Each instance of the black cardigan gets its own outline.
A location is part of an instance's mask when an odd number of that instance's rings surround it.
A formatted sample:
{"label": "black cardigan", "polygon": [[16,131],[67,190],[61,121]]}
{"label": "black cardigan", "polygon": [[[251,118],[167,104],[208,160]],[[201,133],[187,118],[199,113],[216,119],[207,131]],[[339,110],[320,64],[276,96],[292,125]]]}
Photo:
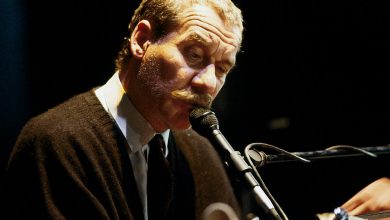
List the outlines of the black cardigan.
{"label": "black cardigan", "polygon": [[[127,142],[114,122],[103,108],[92,90],[75,97],[44,113],[32,119],[26,124],[18,138],[10,157],[6,172],[4,197],[6,205],[4,215],[8,219],[143,219],[139,198],[132,172],[131,164],[127,152]],[[168,215],[165,219],[200,219],[202,211],[210,204],[216,202],[223,202],[229,204],[239,213],[239,209],[231,186],[221,161],[216,152],[207,140],[192,130],[173,131],[169,141],[169,159],[173,166],[174,180],[174,196]]]}

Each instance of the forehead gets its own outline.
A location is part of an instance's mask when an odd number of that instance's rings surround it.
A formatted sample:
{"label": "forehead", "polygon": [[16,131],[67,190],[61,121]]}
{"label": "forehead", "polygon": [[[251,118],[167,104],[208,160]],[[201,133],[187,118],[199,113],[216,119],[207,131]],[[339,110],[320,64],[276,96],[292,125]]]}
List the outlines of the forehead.
{"label": "forehead", "polygon": [[240,46],[241,40],[241,33],[238,27],[230,26],[225,23],[212,8],[205,5],[193,5],[183,10],[180,17],[179,34],[186,37],[198,38],[199,41],[204,41],[210,43],[210,38],[214,41],[217,40],[219,44],[224,44],[225,46],[234,48],[238,50]]}

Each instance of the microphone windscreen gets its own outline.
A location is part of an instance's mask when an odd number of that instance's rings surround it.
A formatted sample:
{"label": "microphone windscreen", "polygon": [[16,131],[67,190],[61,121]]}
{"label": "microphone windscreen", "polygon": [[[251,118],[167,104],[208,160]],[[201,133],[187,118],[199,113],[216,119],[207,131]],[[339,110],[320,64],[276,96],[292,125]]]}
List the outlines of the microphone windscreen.
{"label": "microphone windscreen", "polygon": [[200,134],[207,137],[211,134],[212,130],[216,129],[220,129],[218,127],[218,121],[215,115],[215,113],[208,109],[199,107],[201,108],[196,108],[191,111],[190,113],[190,117],[189,119],[193,129]]}
{"label": "microphone windscreen", "polygon": [[195,126],[194,125],[208,128],[209,127],[218,125],[218,120],[215,114],[215,113],[208,109],[204,108],[196,108],[192,110],[190,114],[190,121],[193,126]]}
{"label": "microphone windscreen", "polygon": [[198,118],[205,114],[206,113],[210,111],[209,109],[201,107],[197,107],[199,108],[194,108],[190,113],[190,117],[193,118]]}

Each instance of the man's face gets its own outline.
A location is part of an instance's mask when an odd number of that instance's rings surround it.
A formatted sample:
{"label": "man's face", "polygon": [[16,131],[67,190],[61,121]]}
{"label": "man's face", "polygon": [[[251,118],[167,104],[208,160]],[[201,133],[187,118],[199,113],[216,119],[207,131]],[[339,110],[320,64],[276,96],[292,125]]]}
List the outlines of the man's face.
{"label": "man's face", "polygon": [[[142,60],[138,76],[138,80],[145,85],[149,94],[145,94],[145,100],[155,116],[151,118],[151,123],[157,123],[158,127],[162,128],[179,129],[185,129],[190,126],[189,119],[189,112],[198,105],[203,106],[211,104],[206,101],[209,96],[210,102],[216,97],[223,85],[228,72],[232,69],[235,64],[235,57],[239,49],[241,34],[238,28],[225,26],[223,22],[211,8],[199,5],[195,6],[185,9],[183,13],[183,19],[180,26],[168,35],[148,47]],[[201,98],[196,98],[198,94]]]}

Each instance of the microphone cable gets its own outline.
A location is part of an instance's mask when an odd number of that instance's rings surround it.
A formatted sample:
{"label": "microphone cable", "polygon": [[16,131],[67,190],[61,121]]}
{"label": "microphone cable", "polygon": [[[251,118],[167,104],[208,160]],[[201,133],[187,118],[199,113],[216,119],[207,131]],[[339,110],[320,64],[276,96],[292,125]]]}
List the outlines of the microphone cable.
{"label": "microphone cable", "polygon": [[[263,143],[254,143],[247,145],[244,150],[244,152],[245,158],[251,167],[254,172],[259,183],[271,201],[274,205],[278,212],[283,218],[284,220],[288,220],[287,216],[281,207],[268,189],[265,183],[259,173],[257,169],[257,168],[252,161],[251,157],[249,155],[249,150],[255,146],[259,146],[273,149],[280,152],[287,154],[291,154],[289,152],[275,146],[269,144]],[[309,163],[310,161],[298,156],[293,155],[294,158],[299,160],[303,162]],[[265,159],[264,157],[262,162],[265,162],[266,157]]]}

